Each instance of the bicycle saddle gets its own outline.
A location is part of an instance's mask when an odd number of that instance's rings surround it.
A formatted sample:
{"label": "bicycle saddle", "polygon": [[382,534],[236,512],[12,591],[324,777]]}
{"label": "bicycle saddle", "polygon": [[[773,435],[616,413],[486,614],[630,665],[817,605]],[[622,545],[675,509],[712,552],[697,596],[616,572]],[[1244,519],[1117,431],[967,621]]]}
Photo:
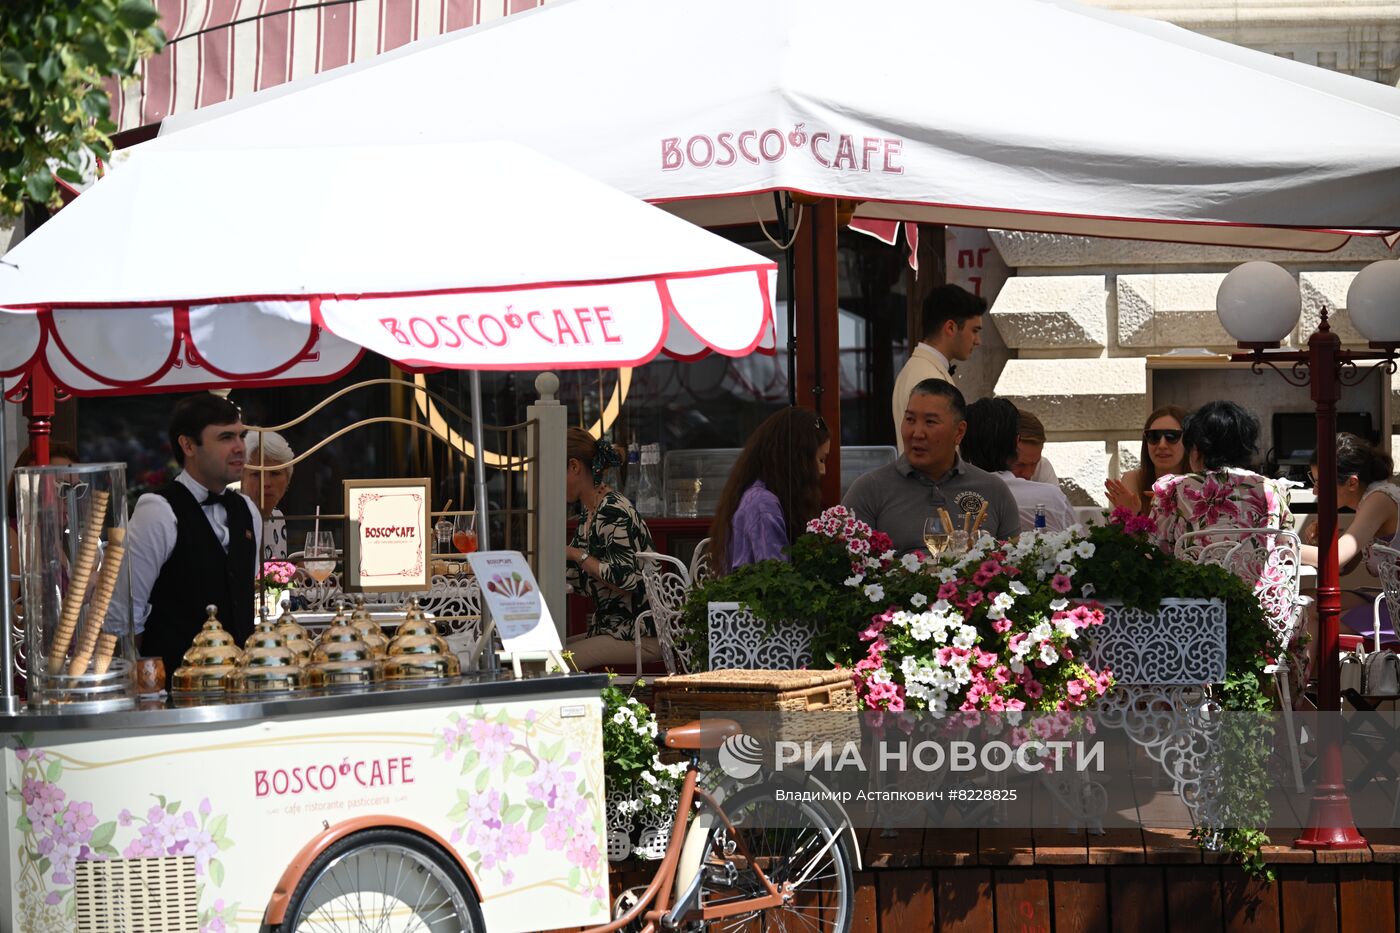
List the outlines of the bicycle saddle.
{"label": "bicycle saddle", "polygon": [[739,724],[734,721],[726,719],[707,719],[695,721],[666,730],[660,739],[667,748],[689,750],[717,749],[727,738],[741,734],[742,730]]}

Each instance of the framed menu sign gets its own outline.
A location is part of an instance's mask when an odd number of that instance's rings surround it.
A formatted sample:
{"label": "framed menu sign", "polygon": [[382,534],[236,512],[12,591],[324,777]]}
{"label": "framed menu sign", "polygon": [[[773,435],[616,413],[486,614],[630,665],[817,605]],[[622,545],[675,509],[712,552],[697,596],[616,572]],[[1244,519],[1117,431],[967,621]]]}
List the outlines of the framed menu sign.
{"label": "framed menu sign", "polygon": [[346,524],[344,566],[344,591],[381,592],[427,590],[430,585],[429,479],[349,480],[344,482]]}

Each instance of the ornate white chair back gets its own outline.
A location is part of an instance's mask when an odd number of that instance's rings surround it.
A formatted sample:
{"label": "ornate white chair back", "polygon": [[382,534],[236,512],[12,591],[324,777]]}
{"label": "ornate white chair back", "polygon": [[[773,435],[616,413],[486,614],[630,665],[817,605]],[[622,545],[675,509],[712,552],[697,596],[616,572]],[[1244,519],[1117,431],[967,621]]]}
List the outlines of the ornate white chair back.
{"label": "ornate white chair back", "polygon": [[1301,541],[1295,532],[1273,528],[1246,528],[1242,529],[1210,529],[1187,533],[1176,544],[1175,557],[1201,564],[1214,564],[1231,571],[1252,587],[1277,641],[1279,650],[1286,650],[1293,640],[1303,616],[1300,610]]}
{"label": "ornate white chair back", "polygon": [[[1384,545],[1374,544],[1369,548],[1376,562],[1376,569],[1382,585],[1382,595],[1389,613],[1392,629],[1400,620],[1400,550]],[[1379,605],[1375,611],[1375,641],[1374,650],[1379,650],[1380,630]]]}
{"label": "ornate white chair back", "polygon": [[647,551],[637,552],[645,588],[664,663],[670,674],[696,671],[694,647],[686,642],[682,634],[681,623],[684,606],[690,587],[689,571],[681,561],[669,555]]}
{"label": "ornate white chair back", "polygon": [[695,586],[706,582],[716,576],[715,570],[712,565],[710,551],[711,538],[707,537],[699,542],[692,556],[689,568],[689,576],[691,585]]}

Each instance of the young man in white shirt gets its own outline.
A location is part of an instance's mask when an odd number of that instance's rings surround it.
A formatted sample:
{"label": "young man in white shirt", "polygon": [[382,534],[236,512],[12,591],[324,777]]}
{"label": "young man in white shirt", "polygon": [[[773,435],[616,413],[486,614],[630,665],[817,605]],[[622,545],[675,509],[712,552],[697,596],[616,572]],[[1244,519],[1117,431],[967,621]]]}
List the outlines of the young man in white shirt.
{"label": "young man in white shirt", "polygon": [[906,407],[915,386],[924,380],[932,378],[952,382],[957,362],[967,360],[980,342],[980,336],[987,307],[986,301],[956,285],[946,284],[935,288],[925,297],[922,308],[923,337],[896,378],[892,396],[892,412],[896,438],[900,454],[904,452],[901,428]]}

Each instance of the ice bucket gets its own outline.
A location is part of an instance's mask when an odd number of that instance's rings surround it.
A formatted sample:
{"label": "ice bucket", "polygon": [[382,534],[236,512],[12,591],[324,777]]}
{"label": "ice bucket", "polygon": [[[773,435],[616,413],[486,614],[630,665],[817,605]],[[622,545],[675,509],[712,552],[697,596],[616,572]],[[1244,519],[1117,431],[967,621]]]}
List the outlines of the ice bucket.
{"label": "ice bucket", "polygon": [[14,471],[18,512],[18,539],[28,671],[28,698],[31,706],[93,712],[133,706],[136,694],[134,672],[136,654],[132,637],[130,588],[126,576],[120,572],[125,557],[127,509],[124,463],[95,464],[20,468]]}

